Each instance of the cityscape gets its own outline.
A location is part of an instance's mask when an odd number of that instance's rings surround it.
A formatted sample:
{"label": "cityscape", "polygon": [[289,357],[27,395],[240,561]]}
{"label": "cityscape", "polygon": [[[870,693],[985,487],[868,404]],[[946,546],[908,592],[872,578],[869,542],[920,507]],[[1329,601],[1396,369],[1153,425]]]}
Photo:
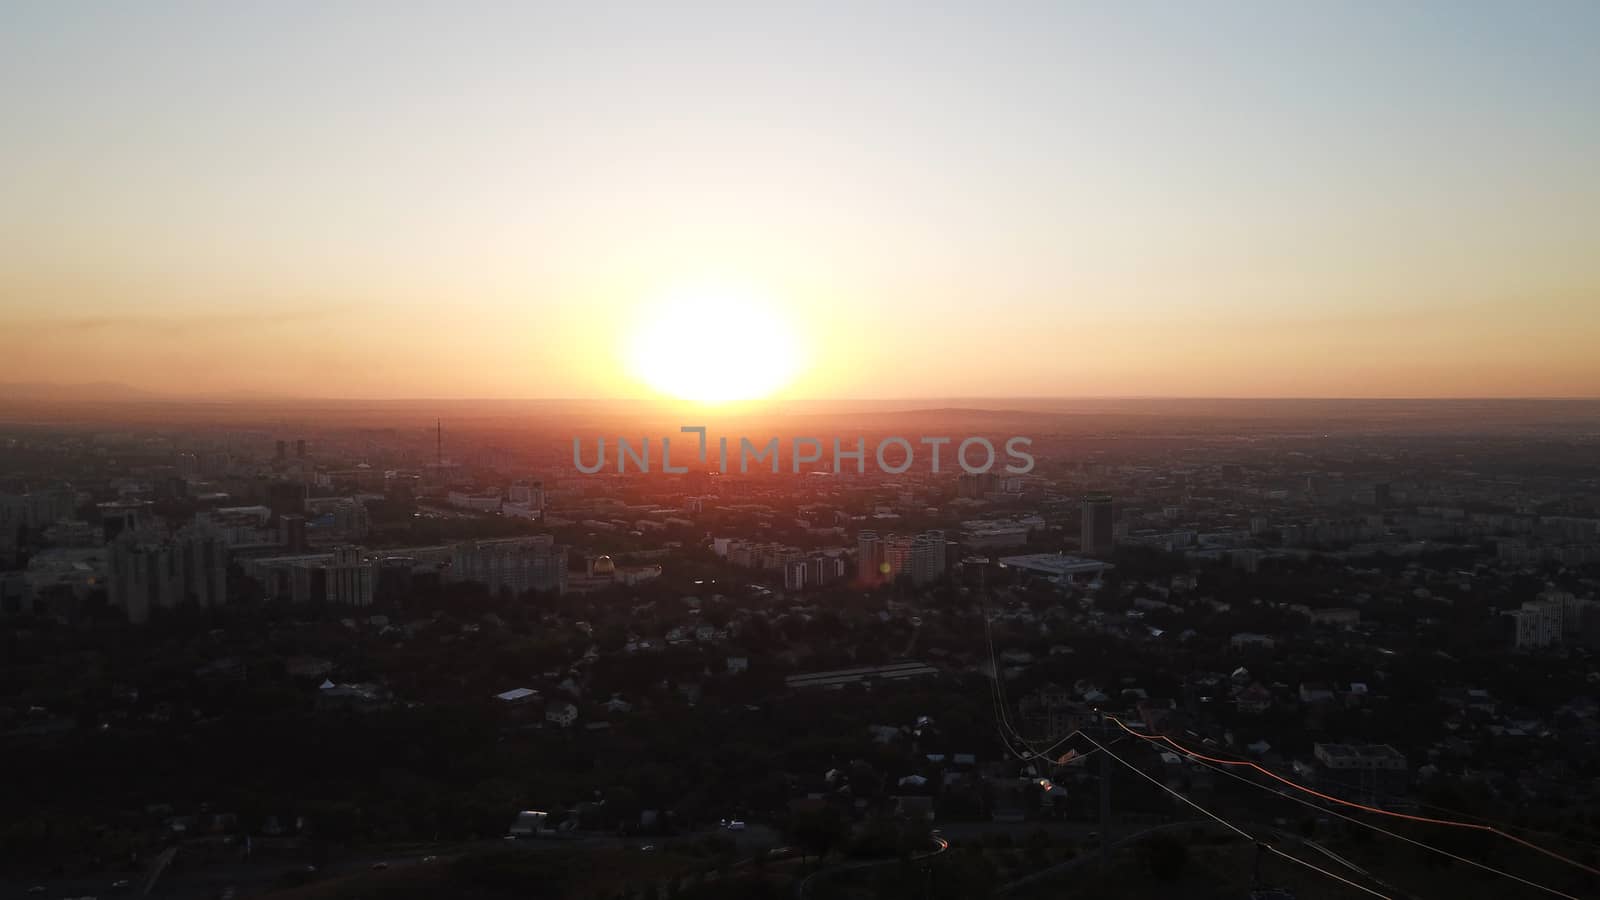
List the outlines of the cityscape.
{"label": "cityscape", "polygon": [[989,900],[1600,898],[1600,4],[1546,3],[862,3],[56,4],[18,1],[0,15],[0,900]]}
{"label": "cityscape", "polygon": [[[804,882],[808,896],[925,894],[912,875],[934,866],[937,896],[1043,895],[1095,873],[1165,834],[1179,848],[1176,878],[1248,889],[1257,879],[1296,896],[1334,896],[1289,862],[1249,858],[1260,842],[1390,896],[1516,891],[1484,867],[1575,897],[1592,890],[1600,713],[1600,533],[1597,401],[1121,403],[1087,415],[1051,409],[877,413],[878,428],[936,419],[956,433],[1027,431],[1038,465],[1027,475],[832,470],[577,472],[561,423],[420,402],[359,426],[329,408],[280,431],[279,412],[190,404],[180,424],[150,424],[141,405],[24,407],[0,433],[5,756],[18,780],[4,844],[10,866],[77,885],[150,884],[152,897],[307,891],[430,859],[494,860],[533,809],[532,852],[591,865],[632,852],[574,895],[782,896]],[[1208,833],[1209,814],[1250,839]],[[1414,846],[1385,850],[1367,826]]]}

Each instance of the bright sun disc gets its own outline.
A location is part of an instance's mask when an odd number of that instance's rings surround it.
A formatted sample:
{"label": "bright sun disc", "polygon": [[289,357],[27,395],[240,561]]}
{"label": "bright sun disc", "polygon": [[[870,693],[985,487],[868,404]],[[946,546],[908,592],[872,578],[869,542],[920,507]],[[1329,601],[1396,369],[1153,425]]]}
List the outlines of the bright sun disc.
{"label": "bright sun disc", "polygon": [[784,386],[798,373],[800,353],[795,330],[771,306],[758,297],[724,291],[686,290],[669,294],[650,304],[634,333],[627,360],[634,376],[655,390],[680,399],[702,403],[722,403],[763,398]]}

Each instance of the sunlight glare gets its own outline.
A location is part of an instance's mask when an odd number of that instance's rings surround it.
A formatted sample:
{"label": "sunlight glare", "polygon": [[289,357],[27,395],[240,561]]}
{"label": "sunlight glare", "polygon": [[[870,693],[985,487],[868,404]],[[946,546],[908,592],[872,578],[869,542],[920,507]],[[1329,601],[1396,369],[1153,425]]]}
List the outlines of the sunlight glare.
{"label": "sunlight glare", "polygon": [[789,383],[800,369],[800,345],[796,331],[766,298],[750,293],[717,288],[685,288],[665,294],[647,304],[629,345],[627,363],[635,378],[655,390],[681,400],[709,404],[766,398]]}

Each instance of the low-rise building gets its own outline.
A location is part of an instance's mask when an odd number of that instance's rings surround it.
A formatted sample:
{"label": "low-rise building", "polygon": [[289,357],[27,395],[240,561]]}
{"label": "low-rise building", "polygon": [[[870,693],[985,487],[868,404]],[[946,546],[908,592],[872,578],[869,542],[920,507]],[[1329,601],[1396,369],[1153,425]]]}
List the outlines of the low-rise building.
{"label": "low-rise building", "polygon": [[1379,806],[1396,805],[1402,799],[1409,781],[1409,767],[1404,756],[1388,744],[1350,744],[1318,743],[1313,746],[1314,759],[1313,774],[1319,789],[1351,801]]}
{"label": "low-rise building", "polygon": [[569,727],[576,722],[578,715],[577,706],[569,702],[561,701],[547,705],[545,713],[546,721],[564,728]]}

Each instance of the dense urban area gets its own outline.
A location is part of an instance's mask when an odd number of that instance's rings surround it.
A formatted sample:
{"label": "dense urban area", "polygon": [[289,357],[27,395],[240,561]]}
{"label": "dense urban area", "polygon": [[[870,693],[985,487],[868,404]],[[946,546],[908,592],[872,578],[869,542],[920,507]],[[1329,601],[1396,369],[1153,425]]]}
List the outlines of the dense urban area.
{"label": "dense urban area", "polygon": [[[1600,896],[1600,437],[1593,408],[1455,404],[1422,415],[1396,403],[1290,410],[1213,408],[1084,414],[943,409],[746,429],[780,439],[781,466],[722,471],[693,463],[694,436],[671,428],[405,407],[364,412],[216,409],[16,415],[0,425],[0,759],[7,774],[0,818],[0,896],[645,897],[1467,897]],[[966,472],[952,454],[967,435],[1004,443],[1027,434],[1032,471]],[[872,464],[883,436],[952,435],[941,472],[922,459],[899,475]],[[865,460],[792,463],[797,434],[864,442]],[[615,458],[618,434],[656,447],[651,471]],[[576,466],[574,438],[589,462],[603,437],[612,454],[594,475]],[[659,437],[692,464],[663,472]]]}

